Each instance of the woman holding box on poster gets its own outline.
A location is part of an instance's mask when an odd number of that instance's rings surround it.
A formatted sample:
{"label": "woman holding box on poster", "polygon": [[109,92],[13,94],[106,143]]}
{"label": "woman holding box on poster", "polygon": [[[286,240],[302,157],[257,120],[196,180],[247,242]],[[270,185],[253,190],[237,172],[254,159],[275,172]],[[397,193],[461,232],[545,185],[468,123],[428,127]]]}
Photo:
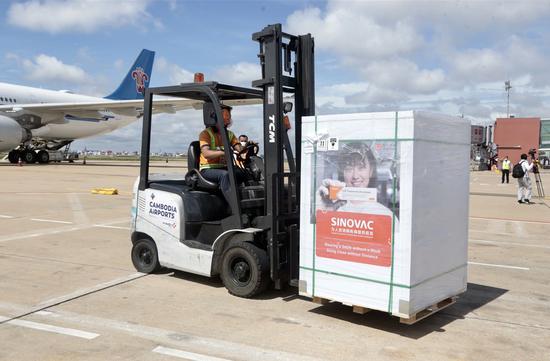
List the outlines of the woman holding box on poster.
{"label": "woman holding box on poster", "polygon": [[[376,158],[370,147],[364,143],[356,142],[344,145],[337,155],[327,154],[327,165],[324,169],[324,174],[318,174],[318,179],[322,179],[317,191],[317,209],[346,211],[355,210],[360,211],[365,207],[372,208],[372,203],[376,203],[391,212],[390,207],[394,208],[390,199],[393,192],[392,185],[388,186],[394,177],[387,163],[377,162]],[[326,178],[326,174],[332,174],[332,178]]]}
{"label": "woman holding box on poster", "polygon": [[316,191],[315,219],[317,234],[317,256],[388,267],[391,263],[391,244],[393,236],[398,229],[397,176],[395,170],[395,142],[380,142],[375,145],[385,154],[379,162],[367,142],[351,142],[344,145],[336,152],[327,152],[318,157],[324,161],[316,171],[320,183]]}

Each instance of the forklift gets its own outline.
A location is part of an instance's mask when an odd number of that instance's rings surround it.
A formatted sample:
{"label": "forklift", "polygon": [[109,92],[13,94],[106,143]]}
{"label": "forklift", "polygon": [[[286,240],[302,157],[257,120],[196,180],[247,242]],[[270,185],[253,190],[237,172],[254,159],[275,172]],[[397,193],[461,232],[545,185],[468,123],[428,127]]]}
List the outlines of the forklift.
{"label": "forklift", "polygon": [[[140,175],[135,184],[132,211],[131,255],[134,266],[139,272],[152,273],[163,267],[210,277],[219,275],[224,285],[232,295],[248,298],[255,296],[268,288],[272,284],[275,289],[298,285],[299,247],[301,132],[301,117],[314,115],[314,41],[310,34],[295,36],[283,32],[280,24],[273,24],[252,35],[252,39],[258,42],[262,78],[252,82],[252,88],[239,87],[215,82],[187,83],[173,86],[149,88],[145,91],[140,169]],[[228,203],[216,183],[204,179],[199,168],[200,147],[198,141],[190,142],[188,150],[188,168],[185,177],[149,174],[149,164],[153,96],[179,97],[194,100],[202,107],[204,127],[216,126],[221,135],[231,187]],[[251,102],[263,105],[263,159],[258,156],[258,146],[250,144],[238,153],[239,163],[234,158],[228,133],[224,125],[222,110],[224,106]],[[292,145],[288,135],[290,123],[286,114],[292,111],[293,106],[295,141]],[[238,166],[247,174],[247,180],[239,184],[236,175]],[[285,95],[294,97],[294,104],[285,101]]]}

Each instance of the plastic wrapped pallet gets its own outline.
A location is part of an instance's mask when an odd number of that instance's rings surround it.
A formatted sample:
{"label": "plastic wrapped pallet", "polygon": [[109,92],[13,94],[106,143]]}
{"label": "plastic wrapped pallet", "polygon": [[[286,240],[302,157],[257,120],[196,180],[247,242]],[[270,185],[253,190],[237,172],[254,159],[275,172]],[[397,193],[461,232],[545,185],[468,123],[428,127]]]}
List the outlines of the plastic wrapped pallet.
{"label": "plastic wrapped pallet", "polygon": [[329,115],[303,118],[303,148],[301,175],[300,280],[300,294],[337,301],[345,304],[384,311],[403,318],[408,318],[434,304],[465,291],[467,282],[467,258],[470,128],[469,122],[460,118],[420,111],[393,112]]}

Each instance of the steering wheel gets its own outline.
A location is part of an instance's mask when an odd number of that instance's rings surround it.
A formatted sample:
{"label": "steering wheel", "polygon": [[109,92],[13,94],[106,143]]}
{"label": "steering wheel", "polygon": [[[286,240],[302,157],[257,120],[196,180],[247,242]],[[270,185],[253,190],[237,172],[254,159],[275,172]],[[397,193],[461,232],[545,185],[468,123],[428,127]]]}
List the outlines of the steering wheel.
{"label": "steering wheel", "polygon": [[[255,143],[249,143],[242,149],[237,154],[237,155],[236,159],[243,163],[247,161],[250,156],[254,156],[258,154],[259,150],[259,145]],[[252,150],[251,154],[250,150]]]}

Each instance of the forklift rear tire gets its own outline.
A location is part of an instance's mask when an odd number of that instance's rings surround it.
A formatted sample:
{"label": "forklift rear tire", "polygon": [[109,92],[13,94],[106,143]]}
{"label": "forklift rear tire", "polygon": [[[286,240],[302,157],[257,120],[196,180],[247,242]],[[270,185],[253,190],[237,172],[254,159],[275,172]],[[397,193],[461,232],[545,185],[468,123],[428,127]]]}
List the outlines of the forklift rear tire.
{"label": "forklift rear tire", "polygon": [[265,251],[248,242],[240,242],[229,247],[224,253],[222,261],[220,276],[224,285],[230,293],[238,297],[249,298],[264,291],[267,287],[269,283],[269,265],[267,255]]}
{"label": "forklift rear tire", "polygon": [[152,273],[160,269],[160,265],[158,259],[158,254],[157,249],[155,244],[152,240],[148,239],[140,239],[134,243],[132,248],[131,255],[132,261],[137,271],[144,273]]}

